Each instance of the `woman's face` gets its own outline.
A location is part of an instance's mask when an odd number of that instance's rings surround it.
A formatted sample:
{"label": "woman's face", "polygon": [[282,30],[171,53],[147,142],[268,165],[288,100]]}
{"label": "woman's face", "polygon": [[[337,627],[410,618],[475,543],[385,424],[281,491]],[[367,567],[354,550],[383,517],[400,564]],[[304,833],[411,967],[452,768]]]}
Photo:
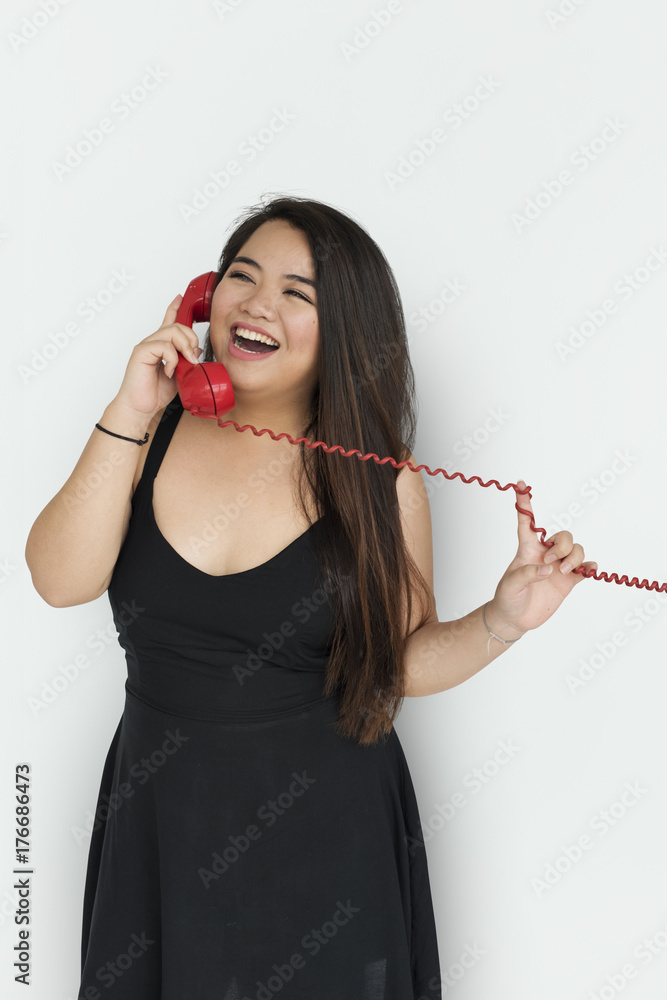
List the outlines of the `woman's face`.
{"label": "woman's face", "polygon": [[[298,408],[307,409],[319,379],[319,330],[316,292],[314,286],[298,278],[314,282],[315,274],[308,241],[304,233],[283,220],[272,220],[261,225],[243,245],[216,287],[211,303],[210,338],[214,355],[228,370],[235,390],[270,388],[276,390]],[[231,329],[237,324],[257,328],[279,344],[270,353],[255,355],[232,348]],[[248,340],[240,340],[239,344],[247,348]]]}

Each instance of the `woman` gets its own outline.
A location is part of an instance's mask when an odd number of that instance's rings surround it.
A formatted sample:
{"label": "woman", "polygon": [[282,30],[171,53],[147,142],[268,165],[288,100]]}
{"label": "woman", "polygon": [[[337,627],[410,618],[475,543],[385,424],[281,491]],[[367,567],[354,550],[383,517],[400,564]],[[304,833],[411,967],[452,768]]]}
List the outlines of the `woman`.
{"label": "woman", "polygon": [[[224,362],[234,387],[235,406],[223,419],[412,462],[415,430],[414,386],[400,298],[390,266],[370,236],[348,216],[321,202],[280,197],[249,210],[222,249],[204,353],[193,330],[175,322],[180,295],[169,305],[161,327],[134,347],[119,393],[107,406],[68,482],[36,519],[25,552],[37,592],[54,607],[92,602],[107,590],[128,667],[125,706],[105,764],[90,850],[84,905],[80,997],[89,1000],[113,985],[124,1000],[260,1000],[275,996],[324,1000],[433,1000],[441,996],[439,960],[427,864],[413,784],[393,723],[404,697],[419,697],[461,683],[550,616],[581,577],[571,575],[584,556],[568,532],[557,532],[548,551],[519,511],[519,548],[490,601],[457,622],[439,623],[434,600],[430,511],[423,480],[411,471],[237,430],[190,414],[180,403],[173,377],[178,355]],[[80,480],[90,485],[82,501]]]}

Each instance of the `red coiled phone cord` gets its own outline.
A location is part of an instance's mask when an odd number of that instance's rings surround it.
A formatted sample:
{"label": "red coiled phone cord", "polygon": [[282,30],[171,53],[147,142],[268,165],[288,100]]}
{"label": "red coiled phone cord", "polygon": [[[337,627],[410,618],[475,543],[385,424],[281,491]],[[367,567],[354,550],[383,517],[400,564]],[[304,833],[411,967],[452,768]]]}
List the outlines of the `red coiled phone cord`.
{"label": "red coiled phone cord", "polygon": [[[531,488],[527,485],[524,490],[518,490],[517,484],[512,483],[502,486],[494,479],[484,483],[479,476],[474,475],[466,479],[460,471],[450,474],[440,467],[433,471],[425,463],[415,467],[408,459],[398,463],[390,456],[380,459],[376,453],[363,454],[357,449],[344,450],[340,445],[329,446],[323,441],[311,442],[303,437],[295,439],[287,432],[282,432],[276,435],[273,431],[267,428],[258,431],[253,425],[247,424],[241,427],[234,419],[222,420],[214,415],[210,415],[212,419],[216,419],[221,428],[231,424],[240,432],[250,429],[256,437],[267,433],[276,441],[286,437],[290,443],[297,445],[302,443],[311,450],[320,447],[326,452],[330,453],[338,450],[346,457],[355,455],[362,461],[367,461],[371,458],[381,465],[390,462],[397,471],[406,464],[414,473],[424,470],[431,476],[441,474],[451,480],[460,477],[461,481],[467,484],[477,481],[481,487],[496,486],[498,490],[505,491],[511,488],[521,495],[526,495],[532,500]],[[586,577],[648,590],[667,591],[667,583],[660,584],[656,581],[650,583],[645,579],[640,582],[636,576],[630,581],[626,574],[619,578],[617,573],[608,574],[604,571],[586,570],[581,566],[571,571]],[[515,508],[530,517],[530,526],[533,531],[541,534],[540,542],[548,549],[555,543],[545,541],[546,529],[536,527],[533,515],[515,503]]]}

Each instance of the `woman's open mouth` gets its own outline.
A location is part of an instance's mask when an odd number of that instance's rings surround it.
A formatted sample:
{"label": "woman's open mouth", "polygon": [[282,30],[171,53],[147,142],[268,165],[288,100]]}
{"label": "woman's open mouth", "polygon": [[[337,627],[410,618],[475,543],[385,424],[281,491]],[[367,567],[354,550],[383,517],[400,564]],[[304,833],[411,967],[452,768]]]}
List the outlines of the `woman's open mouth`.
{"label": "woman's open mouth", "polygon": [[243,328],[232,327],[229,340],[229,352],[232,357],[238,357],[247,360],[257,360],[264,358],[278,350],[279,346],[274,340]]}

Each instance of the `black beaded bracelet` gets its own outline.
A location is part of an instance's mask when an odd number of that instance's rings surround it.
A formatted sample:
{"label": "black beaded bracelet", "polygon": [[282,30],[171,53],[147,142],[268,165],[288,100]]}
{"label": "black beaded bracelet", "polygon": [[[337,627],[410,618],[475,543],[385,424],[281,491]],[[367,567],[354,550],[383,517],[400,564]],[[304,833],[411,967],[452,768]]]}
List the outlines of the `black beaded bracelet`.
{"label": "black beaded bracelet", "polygon": [[148,441],[149,437],[148,431],[146,432],[143,440],[135,439],[118,434],[110,431],[101,426],[98,422],[94,425],[98,429],[112,436],[135,443],[138,445],[143,445]]}

